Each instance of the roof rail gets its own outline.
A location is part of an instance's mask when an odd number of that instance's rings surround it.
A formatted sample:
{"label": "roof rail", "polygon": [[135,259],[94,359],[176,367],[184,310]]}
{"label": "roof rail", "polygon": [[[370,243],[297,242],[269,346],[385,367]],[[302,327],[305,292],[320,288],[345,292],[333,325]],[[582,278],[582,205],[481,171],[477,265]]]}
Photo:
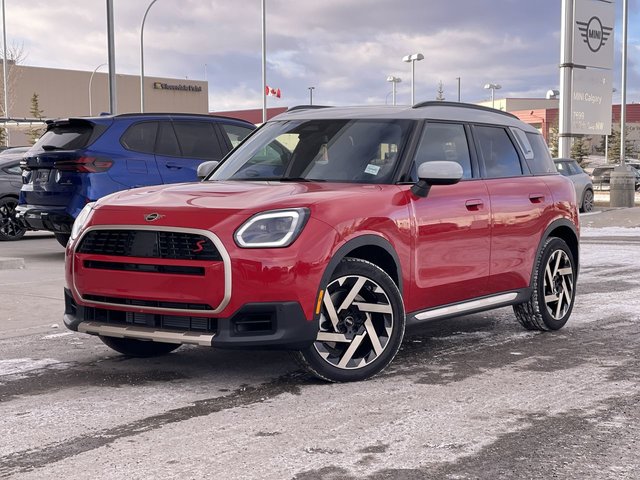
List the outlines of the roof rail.
{"label": "roof rail", "polygon": [[[198,113],[176,112],[156,112],[152,111],[150,112],[131,112],[116,114],[112,116],[117,117],[147,116],[186,116],[205,117],[218,116],[214,112],[210,114],[206,113]],[[111,115],[109,112],[107,115]]]}
{"label": "roof rail", "polygon": [[506,115],[513,118],[518,119],[518,117],[511,113],[493,108],[480,105],[460,102],[444,101],[435,101],[429,101],[421,102],[416,104],[411,108],[421,108],[431,106],[439,106],[458,107],[475,109],[484,111]]}
{"label": "roof rail", "polygon": [[[251,123],[249,121],[234,117],[229,116],[219,115],[214,112],[210,113],[199,113],[177,112],[127,112],[129,113],[124,113],[113,115],[115,117],[157,116],[162,117],[166,116],[181,117],[188,117],[211,118],[219,118],[236,121],[244,123]],[[110,113],[106,113],[106,115],[111,115]]]}
{"label": "roof rail", "polygon": [[314,109],[331,108],[330,106],[318,105],[296,105],[298,106],[291,107],[286,111],[289,112],[299,110]]}

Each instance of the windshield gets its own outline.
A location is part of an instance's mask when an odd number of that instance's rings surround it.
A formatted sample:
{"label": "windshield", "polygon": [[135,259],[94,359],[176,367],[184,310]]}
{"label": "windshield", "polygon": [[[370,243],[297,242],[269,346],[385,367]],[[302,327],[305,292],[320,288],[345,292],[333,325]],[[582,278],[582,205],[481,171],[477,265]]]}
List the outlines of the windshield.
{"label": "windshield", "polygon": [[230,155],[208,180],[241,180],[322,181],[364,183],[387,183],[391,181],[397,164],[397,158],[408,138],[412,120],[373,120],[333,119],[327,120],[286,121],[267,123]]}

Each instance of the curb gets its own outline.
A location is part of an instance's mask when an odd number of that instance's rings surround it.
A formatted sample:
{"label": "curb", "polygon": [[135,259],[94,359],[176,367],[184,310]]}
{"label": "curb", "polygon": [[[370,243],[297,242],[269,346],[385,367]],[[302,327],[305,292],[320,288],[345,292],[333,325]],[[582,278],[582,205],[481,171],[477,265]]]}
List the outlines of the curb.
{"label": "curb", "polygon": [[25,267],[24,258],[14,258],[0,257],[0,270],[19,269],[24,269]]}

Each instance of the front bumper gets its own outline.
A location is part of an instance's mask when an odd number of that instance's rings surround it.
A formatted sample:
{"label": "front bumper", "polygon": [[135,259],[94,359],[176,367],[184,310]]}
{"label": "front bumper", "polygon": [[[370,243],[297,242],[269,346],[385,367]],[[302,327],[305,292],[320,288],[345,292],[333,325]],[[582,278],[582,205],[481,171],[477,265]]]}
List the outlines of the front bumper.
{"label": "front bumper", "polygon": [[54,208],[46,207],[46,208],[30,205],[18,205],[16,208],[16,220],[25,228],[31,230],[44,230],[53,232],[66,234],[70,233],[74,221],[74,217],[67,213],[64,207]]}
{"label": "front bumper", "polygon": [[191,344],[228,349],[284,349],[297,350],[306,348],[315,340],[318,330],[317,321],[307,320],[299,303],[295,302],[273,302],[245,304],[229,318],[209,318],[205,317],[168,315],[159,313],[140,313],[121,310],[81,306],[76,303],[70,291],[65,289],[65,307],[64,322],[68,329],[90,334],[180,344]]}

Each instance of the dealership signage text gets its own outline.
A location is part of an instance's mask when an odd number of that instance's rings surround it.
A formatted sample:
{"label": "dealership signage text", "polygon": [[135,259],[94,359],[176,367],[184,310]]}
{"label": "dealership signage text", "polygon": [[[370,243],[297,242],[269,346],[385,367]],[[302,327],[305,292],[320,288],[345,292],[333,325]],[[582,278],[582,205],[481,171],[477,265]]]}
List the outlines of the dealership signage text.
{"label": "dealership signage text", "polygon": [[174,84],[169,84],[162,82],[154,82],[154,89],[169,90],[173,90],[195,92],[201,92],[203,87],[196,85]]}

